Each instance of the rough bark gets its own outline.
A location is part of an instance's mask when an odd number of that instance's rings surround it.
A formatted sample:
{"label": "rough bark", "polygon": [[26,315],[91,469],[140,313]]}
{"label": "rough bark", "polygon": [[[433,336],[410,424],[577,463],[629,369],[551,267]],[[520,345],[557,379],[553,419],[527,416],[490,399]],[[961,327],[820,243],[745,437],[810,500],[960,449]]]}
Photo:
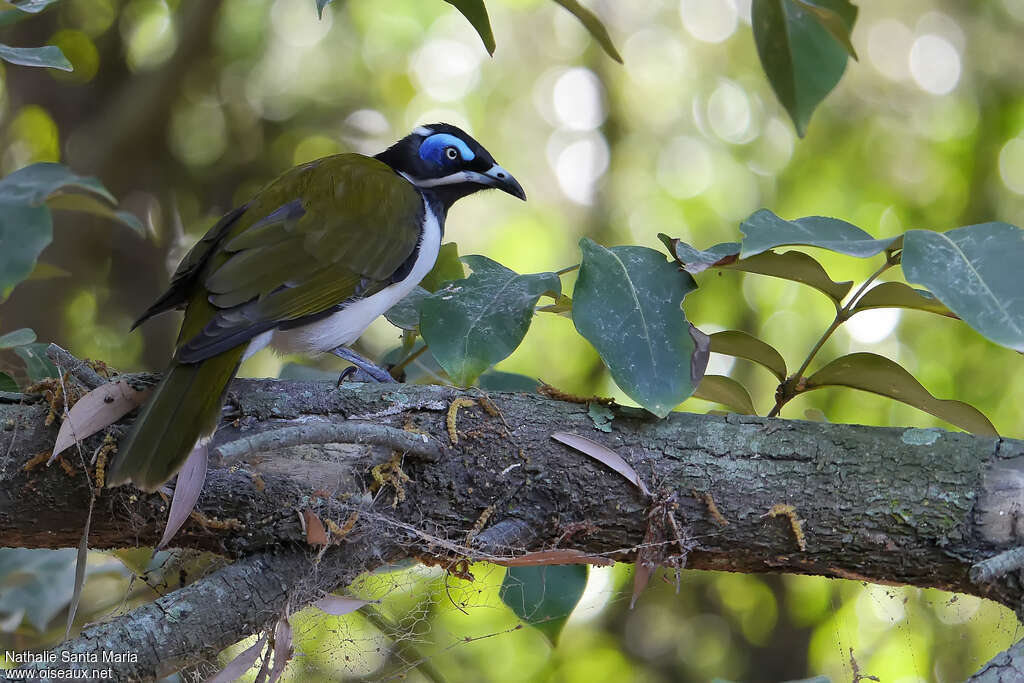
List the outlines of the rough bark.
{"label": "rough bark", "polygon": [[[639,410],[616,407],[610,434],[597,431],[586,406],[527,394],[490,394],[432,386],[376,386],[238,379],[233,386],[225,421],[211,450],[214,459],[199,507],[206,523],[187,522],[173,544],[218,552],[238,560],[214,574],[110,623],[92,627],[63,647],[77,653],[122,648],[139,653],[139,660],[117,671],[118,680],[149,678],[201,660],[273,622],[287,605],[294,610],[379,565],[409,557],[450,566],[467,557],[504,561],[531,551],[566,548],[620,561],[670,563],[684,557],[689,568],[755,572],[796,572],[931,587],[983,596],[1017,609],[1023,596],[1019,572],[1011,562],[990,572],[991,581],[973,582],[968,573],[974,565],[1016,545],[1024,496],[1024,442],[928,429],[881,428],[735,416],[724,417],[678,413],[659,421]],[[57,427],[43,425],[49,405],[9,396],[0,410],[0,546],[64,547],[77,545],[91,494],[82,466],[103,441],[103,434],[88,439],[67,459],[75,470],[24,464],[51,447]],[[122,489],[103,491],[96,501],[89,538],[93,549],[154,544],[161,534],[167,507],[163,497]],[[652,491],[650,499],[613,470],[551,438],[555,431],[574,432],[610,447],[630,462]],[[320,557],[305,541],[304,510],[313,513],[331,530],[334,546]],[[401,466],[409,480],[387,475],[395,448],[406,454]],[[448,429],[451,402],[461,397],[477,403],[457,410],[455,433]],[[374,466],[385,483],[375,494]],[[111,430],[119,437],[129,419]]]}

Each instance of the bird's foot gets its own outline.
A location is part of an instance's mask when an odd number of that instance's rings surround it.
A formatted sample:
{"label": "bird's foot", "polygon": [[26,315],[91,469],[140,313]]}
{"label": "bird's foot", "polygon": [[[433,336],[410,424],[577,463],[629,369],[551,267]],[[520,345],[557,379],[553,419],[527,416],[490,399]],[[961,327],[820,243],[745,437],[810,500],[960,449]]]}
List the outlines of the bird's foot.
{"label": "bird's foot", "polygon": [[351,363],[353,367],[345,368],[339,377],[338,385],[347,380],[356,381],[368,381],[380,383],[395,383],[396,381],[389,372],[347,347],[338,347],[330,351],[335,355]]}

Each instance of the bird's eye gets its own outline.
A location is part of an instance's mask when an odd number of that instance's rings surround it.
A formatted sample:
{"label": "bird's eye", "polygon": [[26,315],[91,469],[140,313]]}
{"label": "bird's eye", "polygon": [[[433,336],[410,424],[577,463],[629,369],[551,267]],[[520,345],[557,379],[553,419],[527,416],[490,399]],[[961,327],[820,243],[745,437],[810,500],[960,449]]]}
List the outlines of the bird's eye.
{"label": "bird's eye", "polygon": [[455,147],[446,147],[445,152],[446,157],[450,160],[454,160],[458,158],[458,152]]}

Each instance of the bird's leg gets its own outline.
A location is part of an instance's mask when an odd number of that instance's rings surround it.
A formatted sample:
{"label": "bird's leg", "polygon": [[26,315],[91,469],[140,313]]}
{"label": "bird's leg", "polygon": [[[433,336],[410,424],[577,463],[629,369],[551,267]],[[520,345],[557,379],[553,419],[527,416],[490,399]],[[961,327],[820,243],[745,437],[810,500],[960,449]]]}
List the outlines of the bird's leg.
{"label": "bird's leg", "polygon": [[[331,350],[331,353],[353,364],[356,368],[375,382],[384,383],[395,383],[396,381],[389,372],[347,347],[341,346]],[[339,379],[339,383],[348,377],[349,373],[354,369],[346,368]]]}

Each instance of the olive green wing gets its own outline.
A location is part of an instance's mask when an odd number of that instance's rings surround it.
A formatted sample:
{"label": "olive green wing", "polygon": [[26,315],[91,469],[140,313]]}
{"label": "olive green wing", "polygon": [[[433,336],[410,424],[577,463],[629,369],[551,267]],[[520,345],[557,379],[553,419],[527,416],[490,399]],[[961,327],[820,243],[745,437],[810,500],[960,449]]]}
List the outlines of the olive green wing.
{"label": "olive green wing", "polygon": [[237,225],[225,236],[202,273],[200,286],[191,298],[179,340],[178,361],[198,362],[248,341],[262,332],[332,312],[350,301],[370,295],[392,283],[391,278],[414,253],[419,240],[424,210],[422,197],[416,189],[381,161],[350,153],[323,159],[292,170],[259,193]]}
{"label": "olive green wing", "polygon": [[183,307],[187,304],[198,275],[216,250],[218,245],[248,208],[247,203],[224,215],[185,255],[172,277],[168,288],[133,324],[131,328],[133,330],[150,318],[161,313]]}

